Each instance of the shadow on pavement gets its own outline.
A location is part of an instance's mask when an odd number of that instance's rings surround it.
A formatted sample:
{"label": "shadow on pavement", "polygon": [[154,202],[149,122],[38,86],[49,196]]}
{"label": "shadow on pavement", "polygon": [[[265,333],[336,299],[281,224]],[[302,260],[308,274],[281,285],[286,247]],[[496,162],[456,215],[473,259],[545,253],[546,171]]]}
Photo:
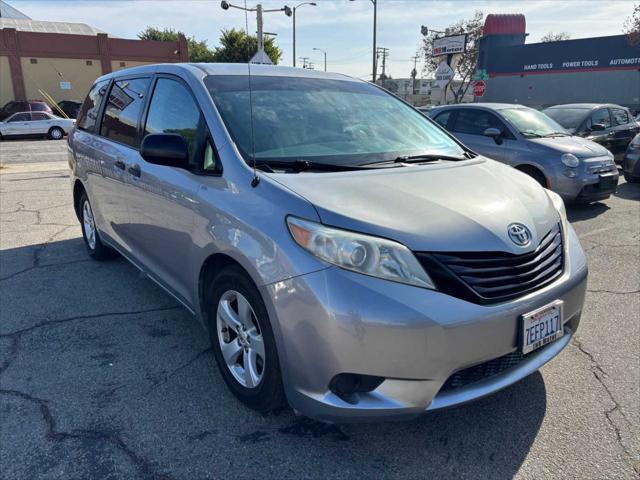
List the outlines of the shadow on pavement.
{"label": "shadow on pavement", "polygon": [[427,414],[413,421],[397,423],[330,425],[294,415],[290,408],[263,416],[245,408],[229,392],[216,369],[206,333],[184,309],[123,259],[107,262],[89,261],[80,238],[1,251],[2,325],[0,336],[0,404],[9,428],[15,430],[7,448],[3,468],[19,478],[21,472],[38,471],[43,461],[64,466],[79,478],[133,478],[139,474],[156,478],[218,478],[229,475],[239,478],[493,478],[513,478],[527,456],[544,419],[547,407],[545,383],[540,372],[494,395],[462,407]]}
{"label": "shadow on pavement", "polygon": [[593,218],[606,212],[611,208],[604,203],[596,202],[597,203],[585,204],[568,204],[566,205],[568,221],[573,222],[587,220]]}
{"label": "shadow on pavement", "polygon": [[620,198],[632,200],[640,200],[640,183],[630,183],[626,182],[621,184],[617,187],[616,196]]}

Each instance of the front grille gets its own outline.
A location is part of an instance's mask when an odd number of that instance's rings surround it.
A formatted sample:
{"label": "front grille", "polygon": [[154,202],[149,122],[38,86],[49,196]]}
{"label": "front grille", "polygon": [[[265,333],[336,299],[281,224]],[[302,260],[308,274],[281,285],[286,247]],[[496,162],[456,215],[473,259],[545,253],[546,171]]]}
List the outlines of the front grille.
{"label": "front grille", "polygon": [[475,383],[498,374],[506,370],[519,364],[525,357],[520,351],[515,351],[501,357],[456,372],[449,377],[442,387],[440,391],[444,391],[456,389],[467,385]]}
{"label": "front grille", "polygon": [[553,282],[563,273],[563,252],[561,226],[556,225],[544,236],[534,251],[520,255],[504,252],[415,253],[417,257],[434,281],[439,290],[450,295],[480,304],[496,303],[527,294]]}

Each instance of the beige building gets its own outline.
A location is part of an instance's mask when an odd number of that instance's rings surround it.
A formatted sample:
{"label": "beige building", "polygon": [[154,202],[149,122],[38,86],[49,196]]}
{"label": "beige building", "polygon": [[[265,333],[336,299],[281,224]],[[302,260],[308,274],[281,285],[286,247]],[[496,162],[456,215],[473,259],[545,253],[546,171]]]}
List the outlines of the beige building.
{"label": "beige building", "polygon": [[33,20],[0,0],[0,107],[12,100],[44,99],[43,91],[57,102],[64,100],[82,101],[93,81],[98,77],[109,72],[143,64],[188,61],[188,49],[186,39],[182,36],[178,42],[164,42],[111,38],[104,32],[85,24],[75,23],[39,21]]}

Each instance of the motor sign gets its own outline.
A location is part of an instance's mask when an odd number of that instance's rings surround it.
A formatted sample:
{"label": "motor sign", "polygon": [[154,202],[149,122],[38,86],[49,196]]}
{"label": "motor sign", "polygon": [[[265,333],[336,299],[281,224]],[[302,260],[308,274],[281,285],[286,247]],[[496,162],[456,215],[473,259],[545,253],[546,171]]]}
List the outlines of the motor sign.
{"label": "motor sign", "polygon": [[436,56],[465,53],[466,49],[466,41],[467,37],[465,33],[460,35],[445,36],[434,39],[432,52],[433,56]]}
{"label": "motor sign", "polygon": [[480,80],[475,82],[473,92],[474,90],[474,96],[477,97],[482,97],[485,93],[486,89],[486,85],[484,81]]}

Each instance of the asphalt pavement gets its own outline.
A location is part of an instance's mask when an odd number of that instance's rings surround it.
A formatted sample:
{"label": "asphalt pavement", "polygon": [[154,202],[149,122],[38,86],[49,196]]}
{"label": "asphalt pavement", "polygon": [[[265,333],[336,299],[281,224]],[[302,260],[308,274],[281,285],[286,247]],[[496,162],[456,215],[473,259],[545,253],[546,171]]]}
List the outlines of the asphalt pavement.
{"label": "asphalt pavement", "polygon": [[411,422],[337,425],[322,424],[294,414],[289,408],[265,416],[246,409],[230,394],[217,371],[206,334],[186,310],[123,259],[100,263],[88,259],[74,213],[66,162],[66,141],[0,142],[0,479],[183,479],[416,478],[539,479],[543,478],[638,479],[640,470],[640,185],[620,184],[617,194],[602,203],[568,209],[570,218],[587,253],[590,267],[588,293],[579,332],[561,355],[534,374],[506,390],[469,405],[429,414]]}

